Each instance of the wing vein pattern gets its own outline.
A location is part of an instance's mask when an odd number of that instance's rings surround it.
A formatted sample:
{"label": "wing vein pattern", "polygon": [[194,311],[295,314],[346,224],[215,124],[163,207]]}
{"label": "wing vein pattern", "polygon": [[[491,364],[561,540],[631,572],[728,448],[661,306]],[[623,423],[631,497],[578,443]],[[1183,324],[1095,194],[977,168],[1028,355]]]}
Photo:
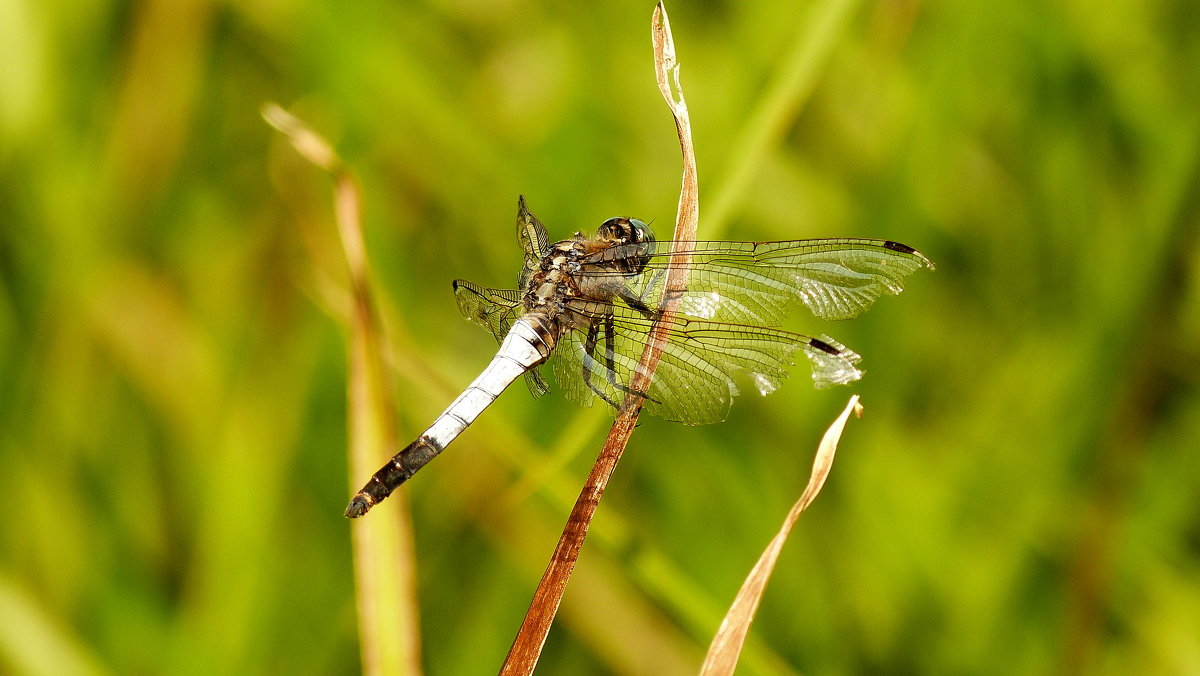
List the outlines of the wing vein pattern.
{"label": "wing vein pattern", "polygon": [[[654,320],[645,309],[660,307],[674,250],[689,254],[688,281],[670,325],[668,342],[644,403],[645,412],[692,425],[722,421],[739,389],[736,377],[747,377],[762,395],[776,390],[801,353],[809,361],[817,388],[859,380],[859,355],[824,334],[816,338],[775,328],[799,305],[821,319],[849,319],[867,310],[882,295],[899,293],[908,274],[932,264],[917,250],[892,241],[847,238],[769,242],[701,241],[682,244],[658,241],[648,253],[645,244],[610,246],[583,259],[575,276],[610,286],[618,279],[640,310],[623,300],[567,299],[564,307],[583,322],[561,335],[550,360],[556,381],[567,397],[588,407],[598,400],[616,403],[625,397]],[[520,291],[489,289],[461,280],[454,282],[460,310],[469,319],[487,328],[499,343],[522,311]],[[533,268],[533,258],[543,245],[540,224],[534,219],[518,223],[526,259],[523,280]],[[525,377],[535,396],[549,390],[540,373],[535,369]],[[638,256],[644,264],[640,274],[632,275],[612,263]]]}

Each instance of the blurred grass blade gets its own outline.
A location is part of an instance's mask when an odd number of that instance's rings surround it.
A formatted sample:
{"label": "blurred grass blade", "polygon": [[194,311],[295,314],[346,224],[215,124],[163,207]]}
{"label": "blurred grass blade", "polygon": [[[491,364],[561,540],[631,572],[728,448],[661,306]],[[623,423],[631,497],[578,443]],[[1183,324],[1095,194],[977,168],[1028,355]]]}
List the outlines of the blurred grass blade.
{"label": "blurred grass blade", "polygon": [[267,103],[262,110],[262,115],[271,126],[286,135],[296,150],[310,162],[337,178],[343,173],[340,159],[327,141],[294,116],[275,103]]}
{"label": "blurred grass blade", "polygon": [[[351,492],[399,447],[396,442],[395,406],[383,357],[385,343],[376,309],[361,225],[361,192],[353,176],[345,167],[330,144],[296,117],[271,102],[261,112],[268,123],[286,135],[300,154],[333,177],[337,225],[346,257],[353,303],[349,321],[348,375],[349,483]],[[420,674],[419,639],[412,532],[407,501],[395,495],[390,508],[367,520],[355,520],[352,526],[361,658],[364,674]]]}
{"label": "blurred grass blade", "polygon": [[818,447],[809,481],[802,495],[793,506],[776,536],[772,540],[744,582],[712,642],[701,670],[702,676],[723,676],[733,673],[749,629],[782,548],[794,524],[819,493],[831,468],[839,441],[851,411],[861,418],[862,408],[857,395],[852,395],[844,410],[827,430]]}
{"label": "blurred grass blade", "polygon": [[[622,456],[640,415],[642,400],[639,396],[628,395],[574,506],[516,637],[500,671],[502,675],[527,675],[532,673],[537,663],[600,500],[616,466]],[[687,108],[679,82],[679,67],[665,9],[660,1],[654,9],[651,27],[656,76],[660,89],[673,115],[681,148],[683,171],[677,218],[673,239],[677,241],[691,241],[695,239],[698,220],[698,187],[695,157]],[[662,307],[664,322],[656,321],[630,386],[634,392],[648,392],[651,379],[664,349],[667,336],[667,325],[681,294],[667,294],[676,299]],[[685,261],[675,260],[666,282],[667,289],[682,289],[686,281]]]}
{"label": "blurred grass blade", "polygon": [[14,673],[57,675],[95,675],[107,673],[76,637],[67,632],[56,622],[59,618],[40,607],[32,597],[4,574],[0,574],[0,665],[12,668]]}
{"label": "blurred grass blade", "polygon": [[791,53],[781,59],[779,68],[738,132],[732,145],[733,150],[715,190],[711,206],[706,209],[706,235],[713,238],[720,237],[758,172],[764,165],[764,157],[786,132],[788,125],[794,121],[814,89],[819,77],[859,2],[855,0],[823,0],[810,8],[807,22],[798,32]]}

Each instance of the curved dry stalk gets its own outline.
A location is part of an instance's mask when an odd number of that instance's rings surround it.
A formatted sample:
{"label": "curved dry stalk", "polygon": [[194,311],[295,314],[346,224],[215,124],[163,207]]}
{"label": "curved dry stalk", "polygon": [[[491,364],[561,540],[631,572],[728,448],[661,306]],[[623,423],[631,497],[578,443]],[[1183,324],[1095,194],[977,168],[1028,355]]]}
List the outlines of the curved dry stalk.
{"label": "curved dry stalk", "polygon": [[744,582],[712,642],[700,672],[702,676],[722,676],[733,673],[749,629],[782,548],[794,524],[819,493],[832,466],[838,443],[850,414],[861,417],[862,409],[858,395],[852,395],[845,409],[827,430],[818,447],[809,480],[804,491],[787,516],[779,531],[766,548]]}
{"label": "curved dry stalk", "polygon": [[[641,397],[628,395],[574,506],[516,637],[499,673],[506,675],[527,675],[533,672],[601,497],[613,472],[623,453],[638,419],[643,401]],[[698,195],[696,166],[688,112],[679,81],[679,68],[665,8],[660,1],[652,15],[652,38],[656,76],[660,89],[674,117],[681,149],[683,173],[673,241],[694,241],[698,220]],[[666,281],[668,292],[663,295],[668,301],[661,309],[665,320],[655,324],[629,388],[636,392],[647,392],[666,342],[668,322],[674,314],[678,290],[685,288],[687,259],[683,256],[675,257]]]}
{"label": "curved dry stalk", "polygon": [[[327,141],[275,103],[265,104],[261,113],[268,123],[288,137],[298,153],[333,177],[336,219],[350,278],[352,305],[347,321],[349,334],[347,383],[349,448],[349,482],[373,471],[382,458],[391,457],[397,447],[395,405],[383,358],[384,337],[376,309],[361,225],[361,192],[355,179]],[[399,500],[401,508],[389,510],[374,519],[355,521],[352,530],[361,657],[364,674],[420,674],[419,639],[411,522],[406,501]]]}

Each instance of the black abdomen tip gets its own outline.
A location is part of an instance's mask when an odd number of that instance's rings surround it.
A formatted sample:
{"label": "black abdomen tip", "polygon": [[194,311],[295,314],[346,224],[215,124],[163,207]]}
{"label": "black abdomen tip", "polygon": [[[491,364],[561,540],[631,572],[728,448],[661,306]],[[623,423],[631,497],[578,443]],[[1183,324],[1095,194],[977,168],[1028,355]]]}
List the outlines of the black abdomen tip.
{"label": "black abdomen tip", "polygon": [[356,495],[350,502],[345,511],[344,516],[351,519],[360,517],[369,511],[373,505],[366,496],[360,495]]}

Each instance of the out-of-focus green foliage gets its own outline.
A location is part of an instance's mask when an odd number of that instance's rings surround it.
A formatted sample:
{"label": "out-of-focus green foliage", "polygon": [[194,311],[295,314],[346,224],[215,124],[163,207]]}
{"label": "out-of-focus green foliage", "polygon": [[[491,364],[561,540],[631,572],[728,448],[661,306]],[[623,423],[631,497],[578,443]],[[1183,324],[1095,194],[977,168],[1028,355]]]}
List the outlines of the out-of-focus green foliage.
{"label": "out-of-focus green foliage", "polygon": [[[0,672],[13,673],[351,673],[359,668],[348,523],[340,516],[352,483],[345,470],[344,334],[337,322],[344,272],[325,177],[299,159],[257,114],[264,100],[279,100],[330,136],[363,181],[369,246],[394,352],[401,430],[416,435],[489,360],[492,339],[457,316],[450,280],[510,286],[520,263],[512,227],[518,193],[558,238],[617,214],[653,219],[660,235],[672,224],[680,171],[674,128],[654,84],[649,41],[650,3],[163,1],[70,3],[0,0]],[[702,237],[765,239],[828,236],[888,237],[920,248],[939,265],[857,320],[832,326],[799,317],[791,329],[830,333],[864,354],[863,420],[851,422],[825,492],[798,524],[768,591],[742,662],[745,673],[1196,673],[1200,668],[1200,286],[1196,272],[1200,195],[1200,7],[1184,0],[972,3],[900,1],[852,4],[804,90],[715,224],[704,215],[760,133],[757,111],[826,3],[712,2],[669,6],[699,153]],[[609,491],[541,663],[545,674],[693,672],[735,591],[802,487],[813,448],[851,391],[811,391],[803,366],[778,394],[741,397],[727,423],[698,429],[645,419]],[[414,509],[424,660],[429,674],[489,673],[499,666],[604,429],[605,411],[580,411],[555,395],[536,401],[516,386],[440,459],[402,490]]]}

